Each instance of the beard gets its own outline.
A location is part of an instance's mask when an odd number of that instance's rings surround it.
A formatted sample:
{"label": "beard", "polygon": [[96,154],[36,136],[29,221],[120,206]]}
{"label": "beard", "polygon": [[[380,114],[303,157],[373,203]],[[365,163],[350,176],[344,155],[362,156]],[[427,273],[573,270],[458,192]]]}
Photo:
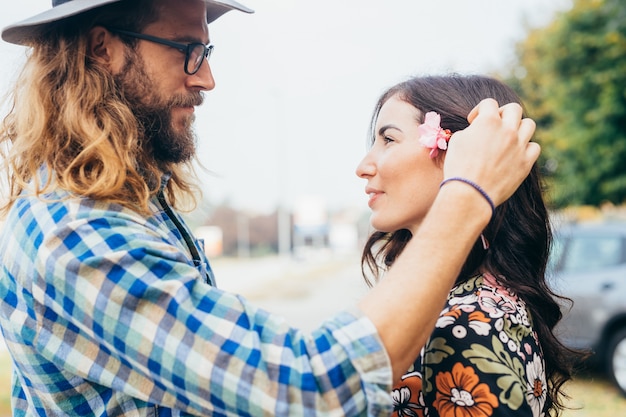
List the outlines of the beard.
{"label": "beard", "polygon": [[166,98],[159,95],[159,87],[148,74],[144,63],[139,54],[129,50],[126,59],[126,63],[120,73],[114,76],[115,83],[135,116],[140,130],[140,139],[144,152],[158,163],[181,163],[189,161],[196,153],[196,137],[192,127],[195,117],[191,116],[183,121],[182,126],[175,127],[173,123],[171,109],[178,107],[189,107],[202,105],[203,97],[201,92],[185,94],[179,94]]}

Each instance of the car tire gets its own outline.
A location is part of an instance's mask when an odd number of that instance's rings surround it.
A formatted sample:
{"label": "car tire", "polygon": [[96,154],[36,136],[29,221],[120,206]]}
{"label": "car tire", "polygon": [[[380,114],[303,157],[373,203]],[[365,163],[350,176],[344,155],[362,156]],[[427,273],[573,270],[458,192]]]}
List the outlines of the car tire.
{"label": "car tire", "polygon": [[610,377],[623,396],[626,396],[626,329],[621,329],[612,337],[608,346],[607,357],[607,369]]}

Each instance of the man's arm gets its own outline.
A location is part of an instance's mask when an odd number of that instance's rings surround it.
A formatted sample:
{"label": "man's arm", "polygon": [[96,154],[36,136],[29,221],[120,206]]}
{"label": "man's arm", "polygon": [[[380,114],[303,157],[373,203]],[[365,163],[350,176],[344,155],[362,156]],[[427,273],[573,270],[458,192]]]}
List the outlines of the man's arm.
{"label": "man's arm", "polygon": [[[406,371],[417,356],[433,328],[448,293],[475,241],[490,219],[491,209],[484,197],[469,185],[454,181],[442,187],[431,209],[418,230],[413,232],[413,237],[380,283],[361,300],[359,306],[375,325],[391,360],[395,382]],[[499,108],[493,99],[482,101],[468,118],[472,124],[463,131],[455,134],[446,155],[443,178],[464,177],[480,185],[497,205],[509,198],[528,174],[540,151],[539,144],[529,142],[535,128],[534,121],[521,118],[522,111],[519,105],[512,104]]]}

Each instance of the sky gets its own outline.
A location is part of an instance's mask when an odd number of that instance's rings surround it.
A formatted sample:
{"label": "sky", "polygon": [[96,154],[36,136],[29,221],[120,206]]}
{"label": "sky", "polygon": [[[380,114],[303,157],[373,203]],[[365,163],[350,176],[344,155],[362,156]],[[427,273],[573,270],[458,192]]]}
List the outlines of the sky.
{"label": "sky", "polygon": [[[524,38],[529,28],[545,26],[557,12],[569,8],[569,0],[240,0],[255,11],[253,15],[231,10],[209,26],[211,40],[215,45],[211,66],[217,84],[215,89],[207,93],[205,102],[196,112],[196,130],[198,138],[198,159],[207,170],[199,170],[205,199],[211,204],[227,203],[236,208],[256,213],[267,213],[279,206],[288,209],[313,201],[329,210],[366,207],[365,180],[356,177],[355,168],[367,150],[366,143],[371,114],[378,97],[386,88],[411,76],[454,72],[490,74],[507,68],[514,59],[515,44]],[[18,6],[4,2],[0,9],[0,27],[5,26],[50,8],[51,0],[21,0]],[[5,92],[24,58],[24,48],[0,42],[0,93]]]}

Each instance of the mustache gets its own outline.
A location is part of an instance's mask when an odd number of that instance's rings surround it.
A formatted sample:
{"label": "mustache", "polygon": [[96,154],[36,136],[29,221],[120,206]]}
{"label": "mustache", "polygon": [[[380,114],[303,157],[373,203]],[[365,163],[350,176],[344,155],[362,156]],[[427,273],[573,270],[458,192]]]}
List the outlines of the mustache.
{"label": "mustache", "polygon": [[179,94],[175,96],[168,100],[167,107],[194,107],[202,105],[204,101],[204,96],[202,92],[195,92],[197,93],[183,94]]}

